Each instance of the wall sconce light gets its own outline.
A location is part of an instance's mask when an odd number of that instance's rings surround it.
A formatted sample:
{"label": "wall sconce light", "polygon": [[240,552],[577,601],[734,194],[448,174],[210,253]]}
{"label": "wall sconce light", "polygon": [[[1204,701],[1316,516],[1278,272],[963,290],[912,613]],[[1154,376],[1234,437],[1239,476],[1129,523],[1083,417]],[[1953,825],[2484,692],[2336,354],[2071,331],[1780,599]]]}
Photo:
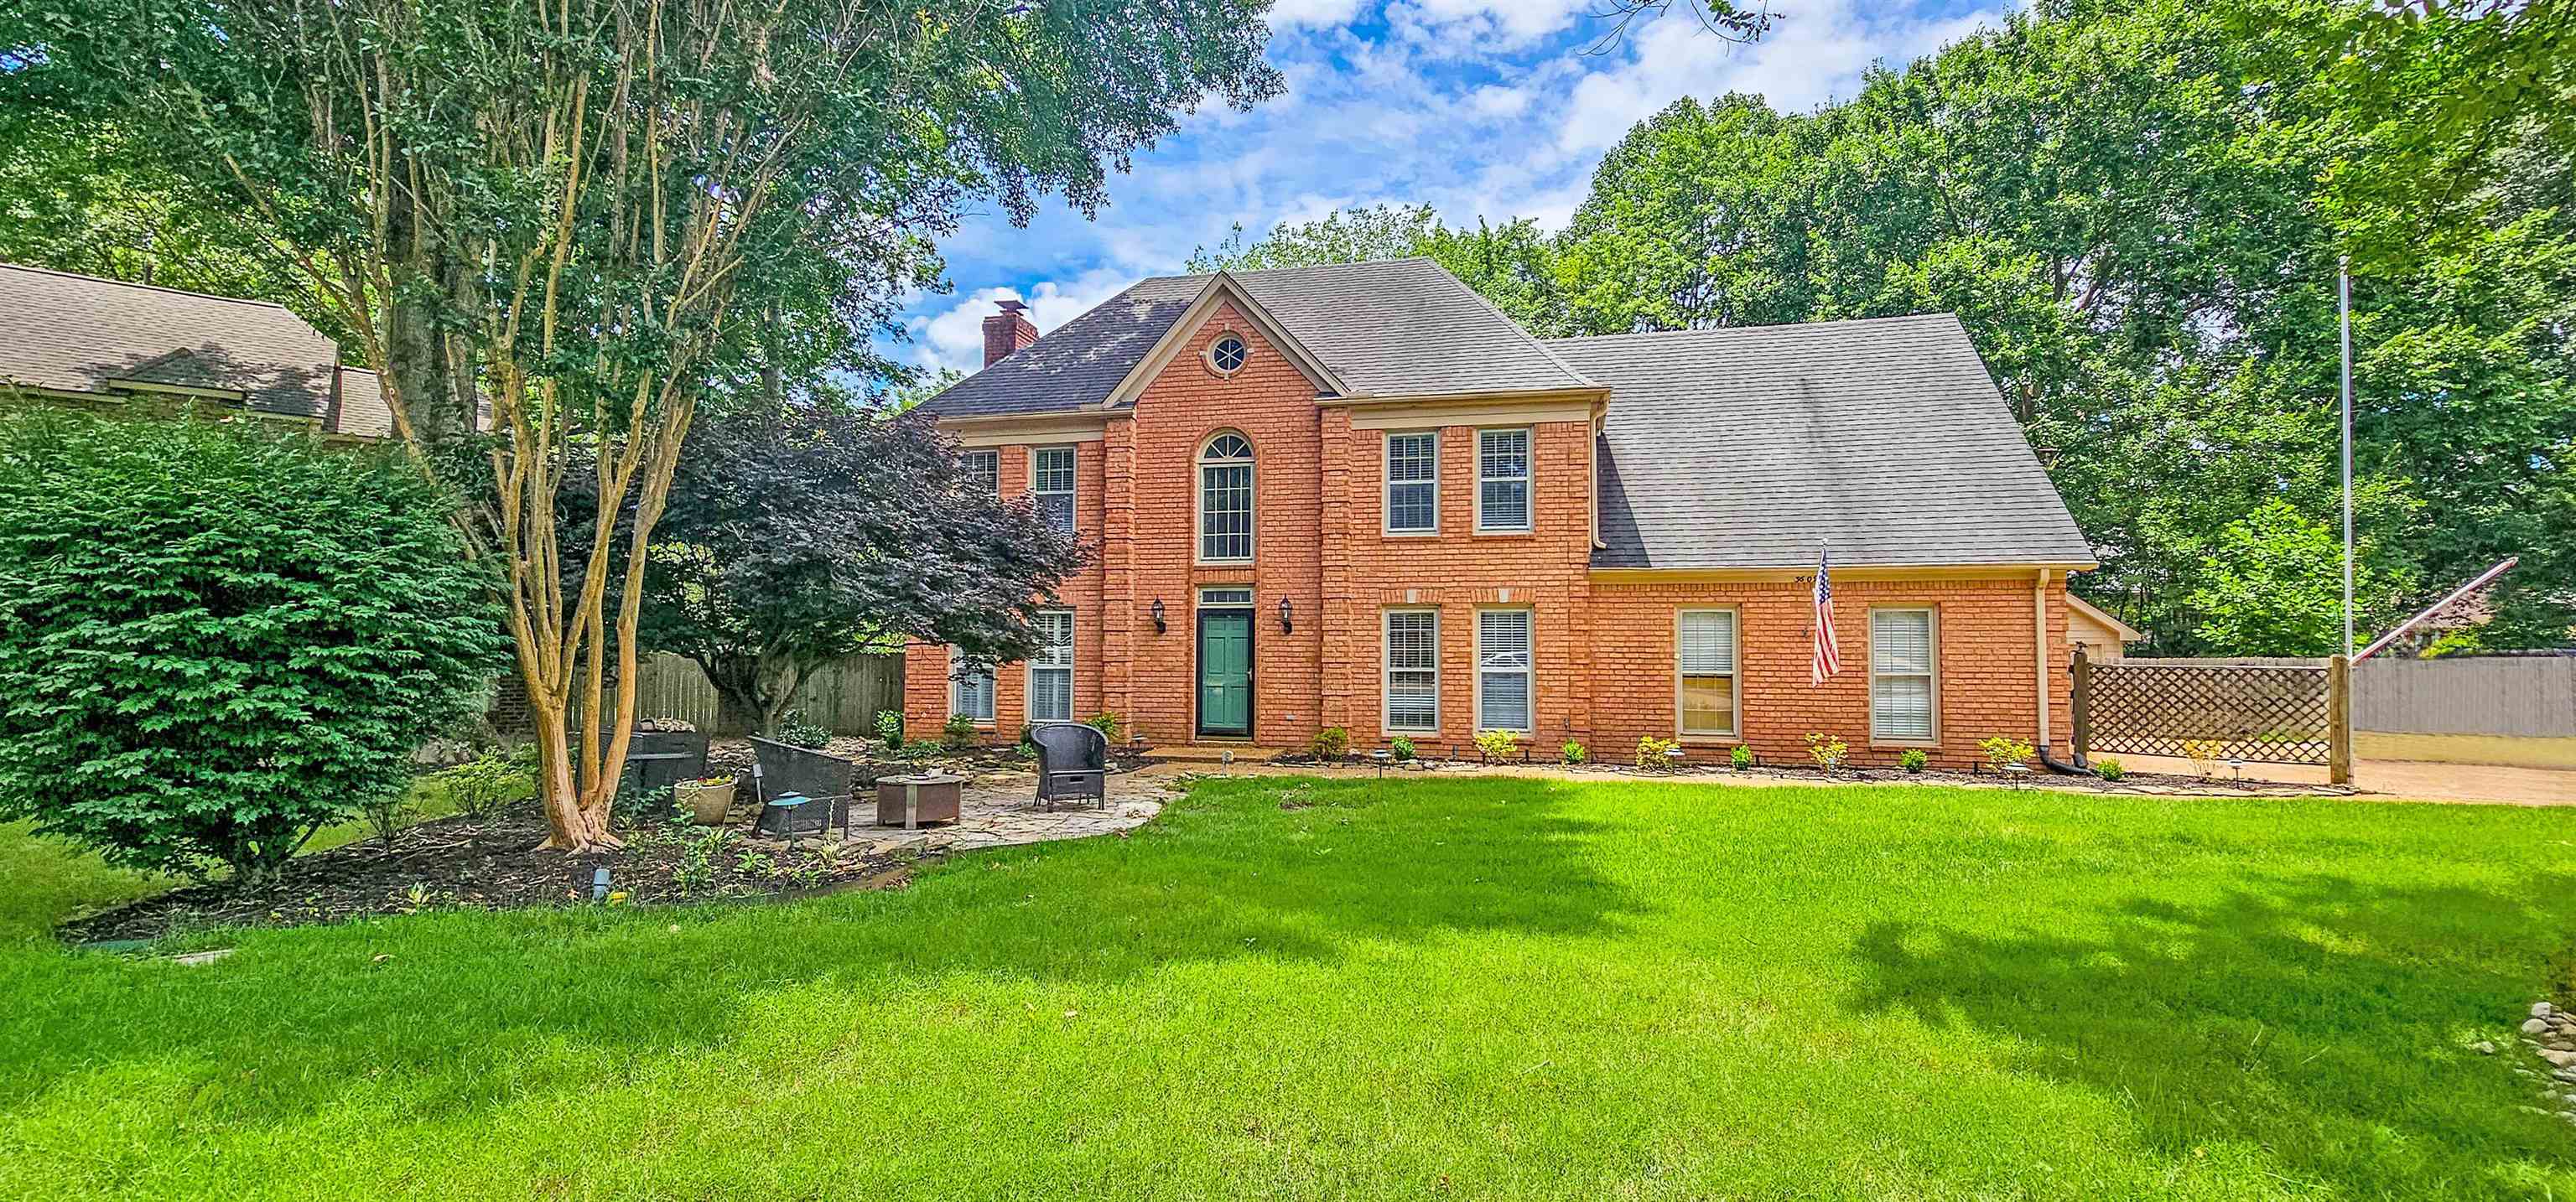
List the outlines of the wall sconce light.
{"label": "wall sconce light", "polygon": [[1157,634],[1166,632],[1166,609],[1163,601],[1158,597],[1150,604],[1149,613]]}
{"label": "wall sconce light", "polygon": [[1282,633],[1293,633],[1293,604],[1290,600],[1283,598],[1279,606],[1279,620]]}

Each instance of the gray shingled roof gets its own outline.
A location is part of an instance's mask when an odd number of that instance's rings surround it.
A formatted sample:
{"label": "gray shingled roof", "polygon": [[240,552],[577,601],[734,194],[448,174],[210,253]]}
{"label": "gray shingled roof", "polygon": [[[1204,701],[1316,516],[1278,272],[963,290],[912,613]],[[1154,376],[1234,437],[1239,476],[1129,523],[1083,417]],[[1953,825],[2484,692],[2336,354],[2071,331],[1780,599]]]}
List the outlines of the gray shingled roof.
{"label": "gray shingled roof", "polygon": [[[1252,298],[1349,386],[1356,396],[1432,395],[1469,391],[1591,387],[1591,383],[1439,265],[1422,257],[1242,272],[1233,277]],[[951,417],[1070,411],[1101,403],[1207,286],[1208,275],[1149,277],[1040,338],[1032,345],[956,384],[922,406],[936,415]]]}
{"label": "gray shingled roof", "polygon": [[1957,317],[1940,315],[1551,340],[1550,349],[1612,390],[1601,450],[1602,547],[1592,556],[1595,567],[1772,568],[1812,566],[1828,539],[1836,567],[2093,562],[2091,550],[2038,462]]}
{"label": "gray shingled roof", "polygon": [[338,356],[336,346],[307,322],[281,306],[0,264],[0,379],[30,387],[77,392],[108,392],[118,380],[244,392],[247,407],[266,412],[322,419],[330,413]]}

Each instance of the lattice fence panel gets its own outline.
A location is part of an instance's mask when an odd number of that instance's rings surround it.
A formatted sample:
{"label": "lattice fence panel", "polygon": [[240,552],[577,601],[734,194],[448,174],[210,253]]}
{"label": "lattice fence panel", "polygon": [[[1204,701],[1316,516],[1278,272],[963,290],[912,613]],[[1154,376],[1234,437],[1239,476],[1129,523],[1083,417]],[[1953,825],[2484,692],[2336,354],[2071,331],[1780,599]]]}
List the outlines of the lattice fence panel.
{"label": "lattice fence panel", "polygon": [[2180,757],[2201,751],[2201,758],[2320,765],[2329,763],[2331,733],[2327,670],[2324,666],[2131,664],[2112,662],[2090,666],[2089,705],[2090,746],[2096,751]]}

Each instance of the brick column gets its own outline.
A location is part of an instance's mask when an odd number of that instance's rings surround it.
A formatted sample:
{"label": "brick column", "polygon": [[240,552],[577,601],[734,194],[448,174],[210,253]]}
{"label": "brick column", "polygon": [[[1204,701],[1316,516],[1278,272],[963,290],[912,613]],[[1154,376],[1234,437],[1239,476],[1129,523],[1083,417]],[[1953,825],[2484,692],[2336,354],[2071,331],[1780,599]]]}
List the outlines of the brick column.
{"label": "brick column", "polygon": [[1102,564],[1102,706],[1104,710],[1134,717],[1133,690],[1134,630],[1139,618],[1134,593],[1134,420],[1125,414],[1109,419],[1102,444],[1104,463],[1103,517],[1100,545]]}
{"label": "brick column", "polygon": [[[1320,459],[1321,499],[1319,562],[1323,653],[1319,664],[1320,726],[1352,726],[1353,675],[1360,660],[1374,661],[1374,653],[1363,654],[1363,648],[1374,648],[1374,640],[1360,642],[1351,585],[1350,538],[1352,517],[1349,490],[1349,458],[1354,452],[1349,410],[1331,406],[1320,411],[1321,435]],[[1365,737],[1354,731],[1355,740],[1365,744]]]}

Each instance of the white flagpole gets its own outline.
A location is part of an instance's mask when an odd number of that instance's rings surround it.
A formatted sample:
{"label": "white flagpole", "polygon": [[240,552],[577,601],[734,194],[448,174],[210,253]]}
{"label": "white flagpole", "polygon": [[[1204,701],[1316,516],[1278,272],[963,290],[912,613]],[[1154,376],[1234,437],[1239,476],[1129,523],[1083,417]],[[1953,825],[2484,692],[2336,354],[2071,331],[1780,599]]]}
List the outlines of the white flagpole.
{"label": "white flagpole", "polygon": [[2354,652],[2354,619],[2353,406],[2349,259],[2347,255],[2339,257],[2339,333],[2341,353],[2341,446],[2343,563],[2342,652],[2348,659]]}

